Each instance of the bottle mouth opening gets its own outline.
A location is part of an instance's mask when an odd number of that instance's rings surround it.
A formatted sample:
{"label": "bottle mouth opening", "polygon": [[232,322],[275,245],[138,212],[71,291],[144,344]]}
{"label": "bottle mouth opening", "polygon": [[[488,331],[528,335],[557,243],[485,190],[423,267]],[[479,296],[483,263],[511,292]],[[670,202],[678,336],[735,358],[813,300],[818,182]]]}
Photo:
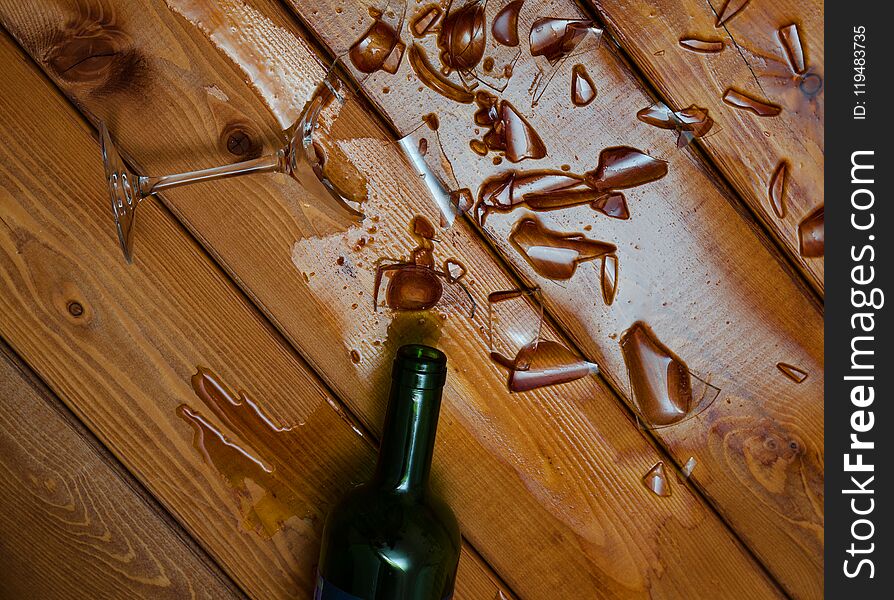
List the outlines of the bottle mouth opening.
{"label": "bottle mouth opening", "polygon": [[422,374],[445,374],[447,370],[447,358],[445,354],[436,348],[420,344],[412,344],[399,347],[395,363],[395,374],[404,371],[409,371]]}

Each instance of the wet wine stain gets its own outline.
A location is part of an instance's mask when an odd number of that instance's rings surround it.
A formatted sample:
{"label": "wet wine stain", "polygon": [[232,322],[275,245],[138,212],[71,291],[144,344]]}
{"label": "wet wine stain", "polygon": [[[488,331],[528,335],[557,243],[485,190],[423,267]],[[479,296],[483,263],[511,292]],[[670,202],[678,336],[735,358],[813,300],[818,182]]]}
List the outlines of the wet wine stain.
{"label": "wet wine stain", "polygon": [[650,426],[663,426],[672,424],[683,420],[693,407],[693,395],[690,374],[685,363],[656,337],[653,331],[644,322],[637,322],[622,334],[620,341],[621,350],[626,364],[635,402],[644,421]]}
{"label": "wet wine stain", "polygon": [[659,461],[643,476],[642,481],[646,488],[657,496],[663,497],[667,497],[671,496],[671,488],[663,461]]}
{"label": "wet wine stain", "polygon": [[689,51],[702,54],[710,54],[722,52],[725,46],[725,45],[722,41],[710,40],[706,40],[698,38],[683,38],[678,41],[680,46]]}
{"label": "wet wine stain", "polygon": [[574,105],[580,107],[586,106],[592,102],[597,96],[597,90],[593,81],[582,64],[575,64],[572,70],[571,91],[571,100]]}
{"label": "wet wine stain", "polygon": [[[260,407],[243,392],[235,394],[225,386],[218,376],[207,369],[200,367],[190,381],[198,399],[224,426],[217,426],[199,411],[183,403],[177,409],[177,415],[193,428],[193,445],[207,464],[213,467],[235,492],[243,519],[242,525],[247,530],[268,538],[283,528],[291,518],[316,519],[316,513],[303,498],[297,484],[301,479],[294,470],[308,454],[301,439],[301,425],[285,427],[277,424],[262,411]],[[225,434],[224,428],[232,432],[235,438]]]}
{"label": "wet wine stain", "polygon": [[779,371],[788,378],[796,383],[802,383],[808,376],[807,372],[799,367],[783,362],[779,362],[775,365]]}
{"label": "wet wine stain", "polygon": [[784,160],[779,162],[772,176],[768,190],[769,201],[774,212],[779,219],[783,219],[787,213],[786,200],[785,195],[787,179],[787,164]]}
{"label": "wet wine stain", "polygon": [[531,217],[524,217],[516,223],[509,236],[509,241],[525,258],[535,271],[542,276],[554,280],[567,280],[572,277],[581,263],[594,260],[616,252],[617,248],[614,244],[590,239],[580,233],[572,233],[556,232],[545,227],[538,219]]}
{"label": "wet wine stain", "polygon": [[454,10],[451,3],[450,8],[442,21],[437,41],[441,62],[448,71],[453,70],[464,72],[470,72],[479,64],[485,52],[487,35],[485,16],[485,2],[481,0],[473,0]]}
{"label": "wet wine stain", "polygon": [[[480,91],[475,94],[475,99],[478,109],[474,115],[474,124],[488,128],[481,141],[484,154],[488,151],[503,152],[507,160],[514,163],[527,159],[539,159],[545,157],[547,153],[546,146],[537,132],[510,102],[500,99],[487,91]],[[481,152],[473,147],[477,154]]]}
{"label": "wet wine stain", "polygon": [[770,103],[758,100],[734,89],[730,88],[725,91],[722,99],[725,103],[736,108],[750,112],[758,116],[765,117],[778,116],[781,111],[781,107]]}
{"label": "wet wine stain", "polygon": [[491,29],[494,39],[500,44],[510,47],[515,47],[519,45],[518,24],[519,14],[525,0],[513,0],[498,11],[493,20]]}
{"label": "wet wine stain", "polygon": [[663,103],[658,103],[641,110],[636,115],[639,120],[650,125],[663,129],[673,130],[677,132],[677,148],[684,147],[693,139],[705,136],[713,126],[713,120],[709,115],[707,109],[692,105],[680,111],[674,111]]}
{"label": "wet wine stain", "polygon": [[811,258],[822,257],[824,254],[824,205],[821,205],[805,217],[799,224],[798,229],[800,254],[804,257]]}

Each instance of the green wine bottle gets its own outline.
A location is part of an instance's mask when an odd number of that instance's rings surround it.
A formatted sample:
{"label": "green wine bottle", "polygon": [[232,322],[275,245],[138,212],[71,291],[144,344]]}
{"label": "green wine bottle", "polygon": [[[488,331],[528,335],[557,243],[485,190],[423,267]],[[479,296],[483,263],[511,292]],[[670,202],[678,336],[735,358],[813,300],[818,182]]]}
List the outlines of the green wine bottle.
{"label": "green wine bottle", "polygon": [[421,345],[406,345],[399,349],[392,370],[392,383],[376,470],[372,480],[352,490],[333,507],[324,527],[315,600],[444,600],[452,597],[461,544],[458,524],[450,508],[429,490],[429,478],[442,392],[447,373],[446,356],[437,349]]}

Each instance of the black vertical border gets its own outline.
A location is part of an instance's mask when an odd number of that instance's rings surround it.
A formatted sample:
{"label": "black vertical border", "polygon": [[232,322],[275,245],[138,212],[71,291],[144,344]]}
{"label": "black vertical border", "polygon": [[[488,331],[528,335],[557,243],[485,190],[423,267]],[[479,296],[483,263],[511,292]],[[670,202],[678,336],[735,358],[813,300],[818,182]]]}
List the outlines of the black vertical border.
{"label": "black vertical border", "polygon": [[[825,27],[825,197],[829,242],[825,248],[825,351],[826,361],[825,426],[826,487],[825,500],[825,585],[827,598],[878,599],[894,597],[894,564],[891,499],[894,423],[892,388],[894,356],[888,344],[894,343],[888,302],[894,302],[891,285],[894,256],[891,232],[894,217],[891,181],[894,177],[890,147],[894,142],[891,124],[894,110],[888,91],[894,67],[894,30],[890,27],[891,3],[868,0],[826,2]],[[865,27],[865,55],[865,94],[856,94],[855,80],[855,28]],[[870,292],[875,287],[885,295],[882,308],[855,307],[851,296],[856,291]],[[875,352],[861,357],[861,363],[873,362],[874,369],[852,370],[852,338],[863,335],[874,339],[858,341],[858,348]],[[875,394],[873,404],[861,408],[850,401],[854,385],[873,386]],[[874,180],[870,183],[851,183],[852,153],[860,151],[873,151],[858,158],[875,169],[856,172],[858,178]],[[851,196],[857,189],[870,189],[875,201],[869,210],[854,210]],[[875,321],[872,333],[852,328],[853,314],[872,312]],[[853,464],[862,453],[864,462],[875,466],[872,472],[845,472],[845,455],[849,453]],[[851,418],[858,419],[857,426],[866,425],[869,415],[854,416],[860,410],[871,412],[874,423],[870,431],[856,433]],[[852,433],[875,444],[874,449],[858,450],[850,448]],[[869,565],[863,564],[855,578],[845,575],[845,560],[853,574],[862,558],[872,561],[875,576],[871,579]],[[870,265],[875,269],[872,283],[855,284],[853,268],[864,265],[857,277],[868,277]],[[867,224],[870,212],[875,220],[871,229],[860,231],[851,223]],[[857,488],[852,476],[873,494],[845,493]],[[844,379],[854,374],[874,376],[874,381],[856,381]],[[873,511],[864,516],[853,513],[852,500],[858,510],[867,510],[873,499]],[[865,119],[854,119],[854,107],[866,107]],[[869,195],[859,191],[856,202],[866,205]],[[856,549],[872,549],[866,553],[849,553],[852,543]],[[869,519],[873,526],[864,523],[853,524],[859,519]],[[859,536],[873,535],[864,541],[854,538],[854,532]]]}

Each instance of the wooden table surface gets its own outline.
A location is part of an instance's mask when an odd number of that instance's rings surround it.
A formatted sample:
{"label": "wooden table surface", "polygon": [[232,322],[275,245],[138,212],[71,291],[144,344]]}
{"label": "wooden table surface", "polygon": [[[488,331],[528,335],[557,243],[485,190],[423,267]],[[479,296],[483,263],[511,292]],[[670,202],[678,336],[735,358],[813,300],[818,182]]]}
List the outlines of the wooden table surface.
{"label": "wooden table surface", "polygon": [[[420,81],[419,55],[438,65],[437,33],[414,36],[410,22],[434,3],[391,0],[373,6],[398,23],[405,51],[396,70],[363,73],[346,56],[377,15],[369,4],[350,0],[53,0],[36,7],[0,0],[0,126],[4,142],[0,148],[0,538],[0,596],[12,598],[310,598],[324,517],[335,498],[371,473],[384,413],[391,358],[401,342],[438,344],[451,360],[435,453],[434,484],[458,514],[464,539],[456,596],[459,600],[517,598],[820,598],[823,594],[823,258],[800,250],[799,226],[823,205],[822,2],[525,0],[518,15],[519,47],[498,45],[489,26],[509,1],[478,2],[487,22],[486,63],[513,66],[504,89],[490,91],[529,123],[546,148],[545,156],[513,162],[511,152],[473,152],[469,142],[486,134],[471,93],[460,103]],[[434,259],[460,263],[477,310],[472,317],[456,303],[408,314],[373,307],[376,264],[408,255],[420,243],[409,227],[414,217],[442,218],[426,186],[395,141],[405,136],[450,167],[449,187],[478,193],[483,181],[545,168],[572,174],[591,171],[617,147],[631,147],[667,163],[667,175],[624,191],[630,218],[614,219],[584,204],[535,214],[542,227],[612,244],[614,255],[577,263],[570,278],[556,279],[521,254],[512,233],[532,206],[476,218],[476,210],[435,231]],[[315,202],[296,180],[272,174],[213,181],[165,191],[140,203],[133,265],[120,255],[96,133],[102,120],[136,173],[158,175],[230,163],[277,150],[335,56],[343,61],[368,106],[342,116],[325,152],[354,166],[348,183],[366,185],[362,224],[333,202]],[[543,312],[542,337],[599,366],[599,375],[511,394],[505,369],[489,359],[488,294],[534,286],[540,293],[516,302],[498,326],[531,332]],[[708,380],[717,398],[694,416],[662,429],[643,424],[622,344],[639,321],[692,372],[694,386]],[[540,17],[594,20],[605,29],[599,43],[552,67],[530,54],[528,33]],[[706,135],[678,148],[678,132],[638,120],[637,113],[659,101],[677,110],[701,106],[715,122]],[[584,107],[571,102],[573,71],[590,77],[597,96]],[[647,490],[642,477],[661,460],[672,493],[664,498]],[[195,393],[195,374],[216,378],[238,401]],[[751,110],[731,106],[729,89],[756,102]],[[615,297],[602,287],[617,263]],[[787,377],[778,364],[795,366],[807,378]],[[692,457],[696,465],[688,479],[678,472]],[[439,116],[436,133],[424,123],[428,114]],[[463,2],[436,5],[451,15]],[[462,91],[459,73],[442,76]],[[693,39],[712,52],[693,52]]]}

